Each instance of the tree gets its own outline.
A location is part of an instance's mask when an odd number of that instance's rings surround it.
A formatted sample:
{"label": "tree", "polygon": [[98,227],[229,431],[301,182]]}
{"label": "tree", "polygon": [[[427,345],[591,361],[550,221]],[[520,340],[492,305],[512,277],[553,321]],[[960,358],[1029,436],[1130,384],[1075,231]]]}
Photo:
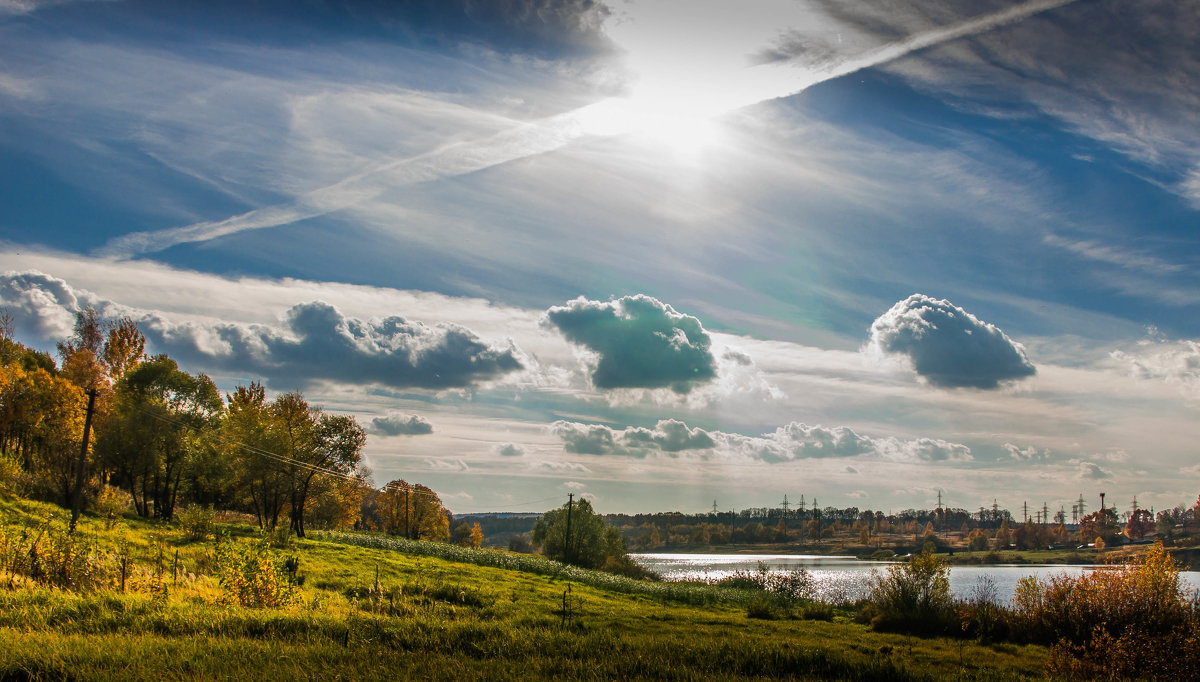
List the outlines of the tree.
{"label": "tree", "polygon": [[411,539],[441,541],[449,538],[449,520],[448,515],[437,494],[429,488],[420,484],[411,484],[401,479],[388,483],[377,497],[377,503],[384,530],[390,534],[399,535],[406,534]]}
{"label": "tree", "polygon": [[471,528],[470,537],[470,546],[477,549],[480,548],[484,540],[484,534],[479,522],[474,522]]}
{"label": "tree", "polygon": [[[609,557],[620,558],[625,556],[624,542],[617,528],[608,525],[603,516],[595,512],[587,499],[581,499],[571,504],[565,504],[559,508],[545,513],[536,521],[532,534],[532,542],[541,548],[544,554],[553,559],[588,568],[599,568],[605,565]],[[570,534],[566,533],[568,517],[570,521]]]}
{"label": "tree", "polygon": [[180,370],[176,362],[165,355],[160,355],[138,365],[118,382],[113,413],[97,436],[96,446],[107,466],[116,473],[132,494],[139,515],[167,519],[172,518],[181,483],[192,456],[199,446],[199,432],[212,425],[222,410],[220,395],[212,381],[205,374],[192,375]]}
{"label": "tree", "polygon": [[82,350],[89,351],[95,358],[100,356],[106,332],[106,326],[93,306],[88,306],[76,312],[76,318],[72,337],[57,344],[57,349],[64,362],[72,355]]}
{"label": "tree", "polygon": [[1154,526],[1154,520],[1151,513],[1145,509],[1136,509],[1131,515],[1124,528],[1124,534],[1129,538],[1133,540],[1141,540]]}
{"label": "tree", "polygon": [[1005,517],[995,535],[993,548],[998,551],[1005,549],[1012,543],[1012,535],[1007,518]]}
{"label": "tree", "polygon": [[302,462],[294,467],[293,479],[292,510],[293,528],[299,537],[305,537],[304,520],[305,509],[314,479],[319,474],[325,474],[331,477],[344,477],[352,474],[361,460],[361,451],[366,441],[366,433],[353,417],[320,413],[313,424],[310,448],[293,453]]}
{"label": "tree", "polygon": [[107,337],[102,350],[101,359],[107,368],[109,377],[114,381],[118,380],[131,369],[145,359],[145,339],[134,321],[129,317],[123,317],[108,329]]}
{"label": "tree", "polygon": [[288,472],[278,458],[284,447],[270,408],[265,399],[265,390],[261,384],[253,382],[248,386],[238,386],[233,393],[226,396],[227,403],[226,414],[220,426],[220,447],[231,459],[240,494],[249,497],[250,506],[255,514],[260,527],[274,529],[287,499],[289,488]]}
{"label": "tree", "polygon": [[1105,508],[1084,516],[1080,521],[1080,529],[1079,534],[1082,542],[1089,542],[1098,537],[1103,539],[1106,544],[1111,544],[1117,537],[1121,528],[1115,511],[1109,508]]}

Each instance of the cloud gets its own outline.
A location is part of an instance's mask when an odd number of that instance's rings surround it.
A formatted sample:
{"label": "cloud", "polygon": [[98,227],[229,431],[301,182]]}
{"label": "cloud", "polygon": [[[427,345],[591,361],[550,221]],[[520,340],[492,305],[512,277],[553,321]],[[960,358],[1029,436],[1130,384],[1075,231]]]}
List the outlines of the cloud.
{"label": "cloud", "polygon": [[918,376],[934,385],[951,388],[995,389],[1002,383],[1032,376],[1037,371],[1027,358],[1023,346],[1013,341],[999,329],[945,300],[936,299],[922,294],[915,294],[897,303],[871,324],[869,347],[881,353],[908,356]]}
{"label": "cloud", "polygon": [[396,412],[390,412],[385,416],[372,418],[370,431],[374,434],[384,436],[415,435],[431,434],[433,430],[431,423],[422,416],[403,414]]}
{"label": "cloud", "polygon": [[792,422],[776,430],[773,440],[781,445],[788,455],[785,459],[803,458],[850,457],[869,453],[875,449],[875,443],[872,439],[860,436],[847,427],[824,427],[819,425],[811,426],[798,422]]}
{"label": "cloud", "polygon": [[564,486],[570,489],[575,490],[580,490],[586,488],[586,484],[580,482],[572,481],[564,482]]}
{"label": "cloud", "polygon": [[847,473],[853,474],[857,474],[859,473],[857,469],[853,467],[849,466],[848,465],[845,469],[846,474]]}
{"label": "cloud", "polygon": [[[687,451],[700,452],[705,456],[726,459],[747,459],[775,463],[806,459],[864,457],[899,462],[962,462],[973,460],[970,448],[966,445],[928,438],[904,440],[893,437],[873,438],[859,435],[847,427],[827,427],[793,422],[761,437],[693,428],[680,421],[669,419],[659,421],[654,429],[639,427],[616,429],[603,425],[558,421],[551,425],[550,431],[562,440],[566,452],[577,454],[645,457],[652,453],[674,454]],[[847,467],[849,473],[858,473],[851,467]]]}
{"label": "cloud", "polygon": [[1172,383],[1190,384],[1200,381],[1200,342],[1192,340],[1184,340],[1177,342],[1145,342],[1136,351],[1130,352],[1118,350],[1112,352],[1109,357],[1127,364],[1133,376],[1144,379],[1160,379]]}
{"label": "cloud", "polygon": [[659,421],[655,428],[631,427],[621,430],[613,429],[607,426],[583,424],[559,420],[551,425],[550,431],[564,442],[564,451],[577,454],[606,455],[620,455],[642,457],[652,451],[675,453],[688,450],[704,450],[713,448],[717,445],[710,433],[702,429],[688,427],[685,423],[671,419]]}
{"label": "cloud", "polygon": [[1030,446],[1023,448],[1014,444],[1005,442],[1002,446],[1014,460],[1026,462],[1031,461],[1048,459],[1050,452],[1047,450],[1040,450],[1036,447]]}
{"label": "cloud", "polygon": [[511,443],[506,443],[496,447],[496,453],[501,456],[508,457],[517,457],[525,455],[525,449],[519,445]]}
{"label": "cloud", "polygon": [[468,471],[470,468],[463,459],[449,460],[426,458],[424,461],[429,469],[435,471],[460,472]]}
{"label": "cloud", "polygon": [[133,310],[73,289],[65,281],[35,272],[10,273],[0,276],[0,302],[14,310],[18,325],[25,321],[49,339],[62,338],[70,334],[75,312],[85,303],[95,305],[102,315],[110,317],[129,315],[137,322],[153,352],[166,352],[181,362],[208,372],[221,370],[263,376],[274,386],[299,387],[318,380],[408,388],[440,389],[465,387],[522,369],[521,353],[510,343],[507,348],[488,345],[467,328],[449,323],[427,325],[395,316],[365,320],[345,316],[335,307],[319,300],[295,305],[288,310],[281,326],[253,324],[174,322],[157,313]]}
{"label": "cloud", "polygon": [[543,324],[558,329],[569,341],[594,351],[598,357],[591,375],[593,384],[600,389],[668,387],[678,393],[687,393],[696,385],[710,381],[716,374],[716,362],[710,349],[711,339],[697,318],[677,312],[670,306],[648,296],[636,295],[603,302],[578,298],[564,305],[550,308],[543,317]]}
{"label": "cloud", "polygon": [[533,463],[530,468],[548,470],[552,472],[567,472],[590,473],[590,469],[581,463],[575,462],[567,462],[550,460]]}
{"label": "cloud", "polygon": [[1113,478],[1112,472],[1103,468],[1097,464],[1089,461],[1073,460],[1070,462],[1077,465],[1078,469],[1078,478],[1085,480],[1104,480]]}
{"label": "cloud", "polygon": [[885,459],[900,462],[964,462],[973,460],[970,448],[965,445],[932,438],[919,438],[912,440],[902,440],[891,437],[875,441],[875,450]]}

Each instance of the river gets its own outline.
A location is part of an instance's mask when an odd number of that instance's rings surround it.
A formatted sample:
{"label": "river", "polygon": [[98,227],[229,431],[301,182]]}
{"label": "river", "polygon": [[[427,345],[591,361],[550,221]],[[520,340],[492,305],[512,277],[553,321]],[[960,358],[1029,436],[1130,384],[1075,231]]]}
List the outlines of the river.
{"label": "river", "polygon": [[[852,600],[866,595],[872,571],[884,572],[891,562],[862,561],[848,556],[788,555],[746,555],[657,553],[653,554],[631,554],[632,558],[640,565],[658,573],[668,580],[698,579],[703,580],[717,580],[731,575],[738,571],[756,571],[761,561],[772,572],[783,572],[803,568],[812,575],[817,598],[828,601]],[[1059,574],[1077,575],[1093,570],[1094,566],[1062,565],[957,565],[950,567],[950,589],[956,597],[969,598],[978,586],[991,579],[996,602],[1006,603],[1013,597],[1018,579],[1028,576],[1046,577]],[[1181,580],[1200,590],[1200,572],[1187,571],[1180,574]]]}

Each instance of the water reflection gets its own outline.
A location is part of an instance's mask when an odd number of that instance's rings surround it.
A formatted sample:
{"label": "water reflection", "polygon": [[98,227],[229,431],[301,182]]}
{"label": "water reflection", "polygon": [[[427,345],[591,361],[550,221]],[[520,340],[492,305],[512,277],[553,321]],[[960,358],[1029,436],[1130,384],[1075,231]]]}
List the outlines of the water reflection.
{"label": "water reflection", "polygon": [[[716,581],[742,571],[756,571],[761,563],[771,572],[782,572],[803,568],[812,574],[817,598],[829,601],[851,600],[866,596],[872,571],[885,571],[890,562],[861,561],[849,556],[742,554],[735,555],[658,553],[630,555],[637,563],[658,573],[668,580],[695,580]],[[950,588],[955,597],[970,598],[972,590],[986,578],[993,582],[997,601],[1008,602],[1014,594],[1017,581],[1026,576],[1046,577],[1059,574],[1078,575],[1095,569],[1091,566],[1047,565],[965,565],[950,567]],[[1182,572],[1180,577],[1194,588],[1200,587],[1200,572]]]}

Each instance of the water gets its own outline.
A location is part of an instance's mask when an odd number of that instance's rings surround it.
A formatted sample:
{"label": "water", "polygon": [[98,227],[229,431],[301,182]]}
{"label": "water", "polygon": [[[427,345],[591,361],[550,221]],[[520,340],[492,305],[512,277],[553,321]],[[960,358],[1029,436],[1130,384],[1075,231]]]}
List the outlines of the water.
{"label": "water", "polygon": [[[785,572],[801,567],[812,575],[817,598],[828,601],[851,600],[866,596],[872,571],[884,572],[891,562],[861,561],[848,556],[788,555],[663,554],[631,554],[632,558],[639,564],[658,573],[668,580],[698,579],[703,580],[718,580],[740,571],[756,572],[761,561],[773,572]],[[1061,574],[1078,575],[1095,569],[1091,566],[1051,565],[961,565],[950,567],[950,590],[956,597],[969,598],[975,587],[985,579],[992,580],[997,601],[1006,602],[1013,598],[1017,581],[1026,576],[1048,577]],[[1200,572],[1180,572],[1181,579],[1195,589],[1200,588]]]}

